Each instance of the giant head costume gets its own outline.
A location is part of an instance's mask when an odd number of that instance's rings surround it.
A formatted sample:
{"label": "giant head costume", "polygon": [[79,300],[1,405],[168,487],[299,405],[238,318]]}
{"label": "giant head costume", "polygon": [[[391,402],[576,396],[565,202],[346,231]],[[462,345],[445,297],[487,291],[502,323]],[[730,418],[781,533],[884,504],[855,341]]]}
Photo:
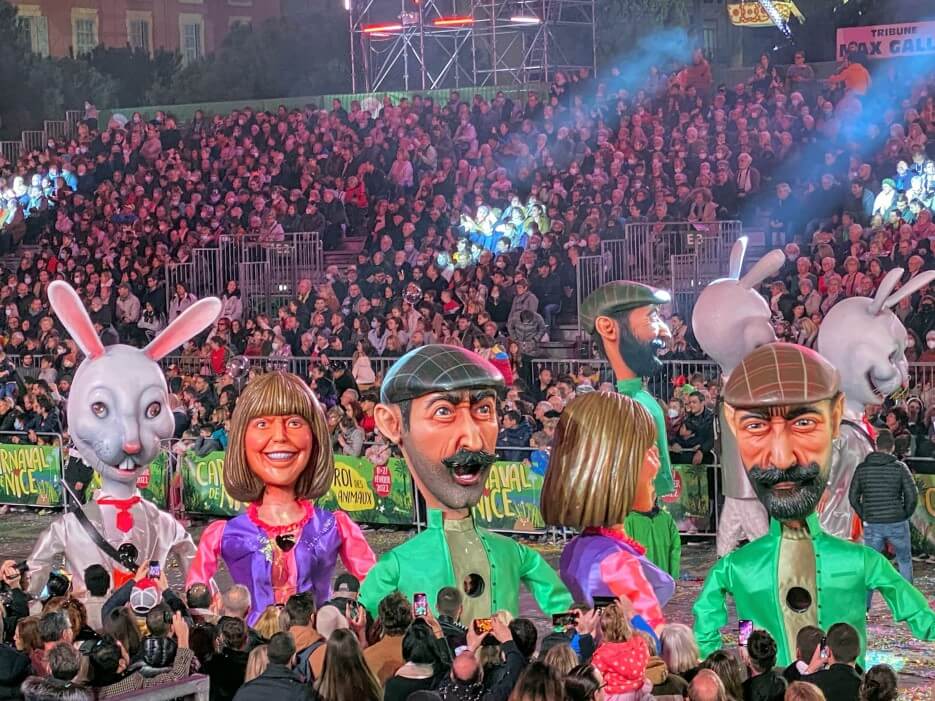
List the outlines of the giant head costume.
{"label": "giant head costume", "polygon": [[907,333],[899,318],[890,310],[901,300],[921,290],[935,279],[935,270],[918,274],[896,290],[904,270],[897,268],[888,272],[879,285],[874,297],[852,297],[835,304],[820,325],[817,343],[818,351],[841,372],[841,388],[845,394],[848,415],[855,419],[862,414],[864,405],[882,403],[885,398],[908,383],[908,364],[905,354]]}
{"label": "giant head costume", "polygon": [[377,427],[390,441],[398,445],[406,459],[414,481],[429,508],[440,509],[450,516],[465,516],[482,496],[491,465],[496,459],[494,452],[498,433],[497,396],[504,388],[503,376],[493,365],[479,356],[460,347],[444,345],[426,345],[413,350],[401,357],[388,371],[381,388],[381,403],[375,408],[374,416]]}
{"label": "giant head costume", "polygon": [[771,517],[783,521],[802,521],[815,510],[826,486],[831,468],[833,438],[838,435],[843,412],[843,400],[837,370],[814,350],[788,343],[772,343],[760,347],[747,356],[733,372],[724,389],[725,418],[735,436],[740,458],[755,491]]}
{"label": "giant head costume", "polygon": [[621,380],[651,376],[662,366],[657,354],[671,334],[667,326],[659,314],[659,307],[672,299],[668,293],[640,283],[625,281],[615,281],[602,286],[586,298],[580,307],[581,326],[591,335],[598,348],[611,365],[616,379]]}

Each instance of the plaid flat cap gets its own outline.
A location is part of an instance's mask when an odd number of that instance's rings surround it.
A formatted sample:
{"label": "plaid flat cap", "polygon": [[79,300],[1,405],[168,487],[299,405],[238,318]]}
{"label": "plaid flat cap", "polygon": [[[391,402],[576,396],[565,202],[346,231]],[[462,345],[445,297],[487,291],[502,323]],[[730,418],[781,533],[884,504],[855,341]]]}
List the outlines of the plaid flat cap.
{"label": "plaid flat cap", "polygon": [[731,406],[747,408],[770,406],[785,406],[811,403],[834,398],[839,392],[839,376],[837,370],[822,356],[813,350],[794,344],[777,342],[762,346],[750,353],[732,373],[724,389],[724,401]]}
{"label": "plaid flat cap", "polygon": [[670,293],[637,282],[621,281],[614,281],[600,287],[586,298],[582,303],[579,311],[582,326],[589,334],[594,332],[596,318],[649,305],[659,305],[668,303],[671,299]]}
{"label": "plaid flat cap", "polygon": [[478,355],[459,346],[432,344],[413,349],[396,361],[387,372],[381,387],[381,403],[393,404],[423,396],[432,392],[443,392],[473,389],[494,389],[500,391],[506,387],[503,376],[495,366]]}

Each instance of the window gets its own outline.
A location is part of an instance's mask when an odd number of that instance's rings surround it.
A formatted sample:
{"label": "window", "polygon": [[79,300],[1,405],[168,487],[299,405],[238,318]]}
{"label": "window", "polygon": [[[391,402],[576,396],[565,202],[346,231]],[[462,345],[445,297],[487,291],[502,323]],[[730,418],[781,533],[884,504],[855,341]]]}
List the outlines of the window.
{"label": "window", "polygon": [[29,37],[32,52],[42,56],[49,56],[48,22],[48,18],[42,15],[38,5],[21,5],[17,8],[19,22]]}
{"label": "window", "polygon": [[237,28],[242,27],[249,28],[252,24],[252,18],[244,16],[232,16],[229,20],[229,30],[233,30]]}
{"label": "window", "polygon": [[152,16],[150,12],[127,11],[127,21],[128,41],[131,48],[152,54]]}
{"label": "window", "polygon": [[74,54],[79,55],[88,53],[98,46],[98,21],[97,10],[93,9],[75,8],[72,11],[72,43]]}
{"label": "window", "polygon": [[198,60],[204,56],[204,20],[201,15],[189,14],[181,14],[179,18],[180,28],[180,51],[185,64]]}
{"label": "window", "polygon": [[708,61],[716,62],[718,55],[717,26],[717,22],[713,20],[705,20],[703,27],[703,52]]}

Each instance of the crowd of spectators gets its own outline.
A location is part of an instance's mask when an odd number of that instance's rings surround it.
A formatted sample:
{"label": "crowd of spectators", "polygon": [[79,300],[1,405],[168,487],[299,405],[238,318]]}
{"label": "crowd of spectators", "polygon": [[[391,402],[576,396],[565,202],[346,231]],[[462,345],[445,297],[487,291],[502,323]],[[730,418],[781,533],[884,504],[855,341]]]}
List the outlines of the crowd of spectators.
{"label": "crowd of spectators", "polygon": [[[855,50],[829,81],[818,81],[802,53],[782,72],[764,54],[748,81],[716,86],[700,50],[687,65],[651,70],[639,90],[617,90],[618,67],[597,79],[587,74],[556,75],[547,95],[465,97],[453,90],[444,103],[422,96],[384,101],[377,113],[335,100],[329,112],[311,107],[265,113],[246,107],[226,115],[197,114],[185,125],[164,113],[80,124],[75,138],[0,164],[4,180],[2,246],[31,245],[0,287],[4,355],[0,355],[0,431],[4,441],[41,442],[65,429],[62,406],[80,354],[49,312],[45,287],[59,277],[78,288],[106,342],[145,343],[196,299],[183,282],[166,292],[167,270],[191,260],[193,248],[217,246],[221,239],[275,242],[295,231],[318,231],[328,250],[359,239],[364,246],[354,263],[329,266],[321,279],[301,281],[290,300],[270,315],[254,308],[231,279],[222,291],[223,317],[167,367],[182,436],[200,451],[226,446],[225,427],[241,381],[229,366],[243,355],[256,367],[299,367],[325,403],[340,451],[358,453],[375,438],[371,411],[385,363],[420,343],[457,343],[476,350],[500,366],[513,388],[504,401],[503,444],[514,449],[547,447],[557,414],[576,391],[602,388],[600,375],[587,365],[564,375],[534,372],[531,359],[543,355],[545,340],[561,338],[561,320],[574,319],[576,266],[635,220],[654,223],[660,245],[667,222],[741,218],[785,247],[789,263],[767,292],[780,337],[812,345],[822,317],[839,298],[870,293],[888,267],[904,265],[907,278],[935,264],[930,245],[935,186],[935,99],[933,76],[880,72],[871,83],[864,56]],[[711,411],[718,390],[715,376],[654,385],[670,412],[671,447],[684,461],[709,462],[712,452]],[[924,293],[902,301],[896,311],[911,330],[910,359],[935,359],[935,296]],[[919,388],[917,400],[887,413],[928,437],[932,387]],[[688,323],[675,315],[668,359],[699,358]]]}
{"label": "crowd of spectators", "polygon": [[54,572],[38,600],[27,597],[28,574],[10,560],[2,564],[0,687],[4,698],[32,701],[88,701],[150,690],[187,681],[195,673],[209,677],[211,701],[250,701],[276,698],[285,701],[703,701],[896,701],[898,675],[886,664],[865,671],[859,667],[860,641],[857,630],[841,622],[825,631],[813,626],[803,627],[796,639],[796,660],[786,668],[777,667],[777,643],[765,630],[754,630],[748,639],[701,658],[690,627],[672,622],[649,634],[635,625],[632,606],[626,598],[600,609],[577,606],[566,625],[540,631],[532,620],[498,612],[490,619],[462,621],[462,593],[453,587],[442,588],[424,615],[398,591],[388,595],[373,612],[358,604],[359,582],[348,573],[336,577],[333,599],[319,602],[309,593],[295,593],[281,606],[268,606],[250,627],[252,604],[248,590],[236,584],[222,594],[198,583],[179,596],[169,588],[164,574],[152,580],[147,562],[125,585],[113,587],[106,568],[93,564],[84,575],[88,591],[74,591],[68,578]]}

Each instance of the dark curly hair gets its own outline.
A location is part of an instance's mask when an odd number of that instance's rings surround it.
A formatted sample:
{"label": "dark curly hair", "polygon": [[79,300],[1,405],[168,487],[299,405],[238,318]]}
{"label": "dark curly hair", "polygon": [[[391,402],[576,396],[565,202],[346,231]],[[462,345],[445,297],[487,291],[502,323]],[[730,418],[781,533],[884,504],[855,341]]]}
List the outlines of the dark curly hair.
{"label": "dark curly hair", "polygon": [[898,694],[898,681],[896,673],[889,665],[878,664],[868,670],[865,674],[860,687],[860,701],[896,701]]}
{"label": "dark curly hair", "polygon": [[771,670],[776,666],[777,654],[777,646],[775,641],[768,631],[757,629],[752,632],[747,644],[749,658],[752,665],[760,673],[766,672]]}
{"label": "dark curly hair", "polygon": [[378,614],[385,634],[393,636],[403,635],[413,621],[411,607],[408,600],[398,591],[394,591],[381,600],[378,607]]}

